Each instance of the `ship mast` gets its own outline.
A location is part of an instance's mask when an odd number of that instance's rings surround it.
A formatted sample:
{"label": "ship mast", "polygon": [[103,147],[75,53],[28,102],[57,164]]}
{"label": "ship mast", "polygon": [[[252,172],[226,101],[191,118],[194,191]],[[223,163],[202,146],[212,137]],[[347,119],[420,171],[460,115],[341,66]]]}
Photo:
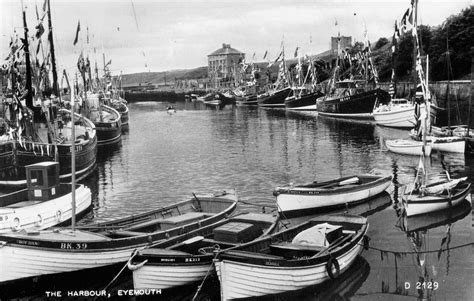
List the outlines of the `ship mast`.
{"label": "ship mast", "polygon": [[50,44],[51,54],[51,61],[53,77],[53,91],[54,95],[59,96],[59,92],[58,79],[56,66],[55,53],[53,38],[53,31],[51,17],[51,13],[50,0],[47,0],[48,10],[47,12],[48,16],[48,24],[49,30],[48,39]]}

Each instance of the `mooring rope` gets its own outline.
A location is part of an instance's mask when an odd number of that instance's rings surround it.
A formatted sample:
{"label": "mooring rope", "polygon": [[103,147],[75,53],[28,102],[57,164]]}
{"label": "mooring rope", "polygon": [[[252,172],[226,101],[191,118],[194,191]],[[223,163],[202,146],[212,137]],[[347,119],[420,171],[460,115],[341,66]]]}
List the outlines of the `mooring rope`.
{"label": "mooring rope", "polygon": [[198,285],[196,292],[193,297],[191,301],[195,301],[202,288],[214,265],[214,261],[217,257],[219,253],[220,248],[217,244],[214,248],[215,254],[213,259],[210,264],[205,276],[202,281],[200,285]]}
{"label": "mooring rope", "polygon": [[[474,245],[474,242],[469,242],[471,243],[468,243],[456,246],[443,249],[436,250],[420,251],[400,251],[388,250],[370,246],[365,247],[368,249],[371,249],[382,252],[396,254],[420,254],[437,253],[456,249],[466,247],[472,245]],[[364,245],[359,243],[357,244],[364,247]]]}

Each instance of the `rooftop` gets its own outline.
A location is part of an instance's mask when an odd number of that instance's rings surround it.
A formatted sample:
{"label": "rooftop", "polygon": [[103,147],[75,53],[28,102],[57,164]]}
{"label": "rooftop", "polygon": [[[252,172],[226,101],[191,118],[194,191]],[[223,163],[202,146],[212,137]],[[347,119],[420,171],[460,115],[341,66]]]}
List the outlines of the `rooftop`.
{"label": "rooftop", "polygon": [[222,44],[222,48],[219,49],[215,51],[208,55],[209,56],[223,55],[236,54],[245,54],[233,48],[232,49],[230,44],[224,44],[226,43]]}

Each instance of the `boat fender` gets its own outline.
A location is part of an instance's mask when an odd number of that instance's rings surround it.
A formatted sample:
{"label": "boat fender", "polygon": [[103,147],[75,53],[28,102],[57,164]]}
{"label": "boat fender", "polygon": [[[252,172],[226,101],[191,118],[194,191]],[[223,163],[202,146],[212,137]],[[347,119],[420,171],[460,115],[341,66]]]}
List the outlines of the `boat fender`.
{"label": "boat fender", "polygon": [[363,239],[363,246],[365,250],[368,250],[370,245],[370,237],[366,235],[365,235]]}
{"label": "boat fender", "polygon": [[41,215],[39,214],[37,215],[38,219],[36,223],[37,226],[41,226],[43,223],[43,219]]}
{"label": "boat fender", "polygon": [[[339,276],[340,272],[340,266],[336,258],[332,257],[331,256],[326,264],[326,269],[328,274],[331,279],[335,279]],[[333,267],[335,270],[335,272],[333,272]]]}
{"label": "boat fender", "polygon": [[20,225],[21,225],[19,217],[14,217],[11,224],[11,227],[13,231],[18,231],[20,229]]}
{"label": "boat fender", "polygon": [[128,270],[134,271],[139,269],[145,265],[148,261],[147,259],[142,262],[137,264],[134,264],[129,261],[127,265],[127,267],[130,269]]}
{"label": "boat fender", "polygon": [[56,218],[58,222],[61,221],[62,217],[62,213],[61,210],[58,210],[56,213]]}

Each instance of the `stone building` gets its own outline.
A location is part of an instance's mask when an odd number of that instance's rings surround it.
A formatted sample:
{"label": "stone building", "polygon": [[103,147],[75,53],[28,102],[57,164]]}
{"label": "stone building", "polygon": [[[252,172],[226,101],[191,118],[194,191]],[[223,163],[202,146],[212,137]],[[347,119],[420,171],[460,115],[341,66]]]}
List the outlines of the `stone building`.
{"label": "stone building", "polygon": [[239,76],[241,67],[240,63],[245,60],[245,54],[233,48],[232,49],[230,44],[222,44],[222,48],[215,51],[208,55],[208,73],[209,81],[211,86],[216,88],[223,87],[233,87],[235,83],[240,79],[236,78]]}
{"label": "stone building", "polygon": [[[340,50],[352,47],[352,37],[350,36],[340,36]],[[331,37],[331,49],[333,53],[337,53],[338,47],[338,37]]]}

